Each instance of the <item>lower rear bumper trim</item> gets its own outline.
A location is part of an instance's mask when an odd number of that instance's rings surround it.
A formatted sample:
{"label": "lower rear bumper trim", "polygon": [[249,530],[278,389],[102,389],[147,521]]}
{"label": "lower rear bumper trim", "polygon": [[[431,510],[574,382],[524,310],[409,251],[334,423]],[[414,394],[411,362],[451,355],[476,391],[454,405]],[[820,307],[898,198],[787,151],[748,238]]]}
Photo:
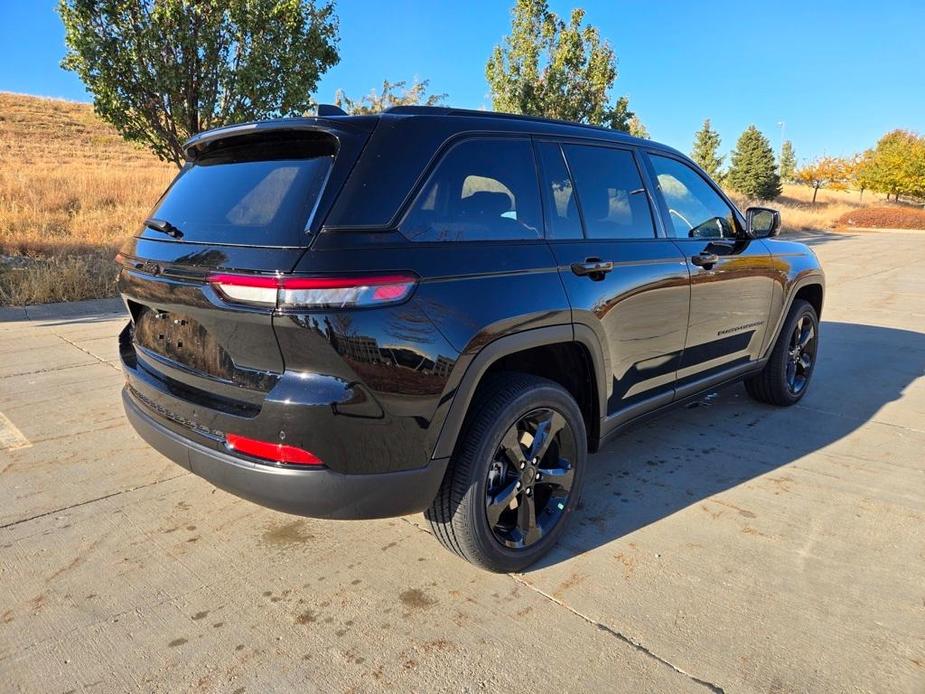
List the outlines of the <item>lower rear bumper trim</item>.
{"label": "lower rear bumper trim", "polygon": [[363,519],[391,517],[420,512],[429,507],[440,487],[449,459],[434,459],[426,467],[405,471],[370,474],[345,475],[328,469],[310,469],[286,468],[256,463],[214,450],[182,437],[159,423],[124,388],[123,403],[127,417],[139,435],[150,445],[168,458],[219,488],[263,506],[295,515],[332,519]]}

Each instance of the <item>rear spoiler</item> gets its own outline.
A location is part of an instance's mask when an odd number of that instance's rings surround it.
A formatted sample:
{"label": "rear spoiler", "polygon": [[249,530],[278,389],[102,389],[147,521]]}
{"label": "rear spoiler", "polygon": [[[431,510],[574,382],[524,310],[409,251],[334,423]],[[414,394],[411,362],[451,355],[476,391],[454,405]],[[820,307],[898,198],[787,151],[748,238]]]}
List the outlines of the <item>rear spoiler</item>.
{"label": "rear spoiler", "polygon": [[184,155],[188,161],[194,161],[206,150],[220,141],[224,142],[230,139],[280,132],[314,131],[329,134],[339,141],[350,136],[367,136],[374,128],[378,120],[377,116],[334,116],[280,119],[251,122],[220,127],[196,134],[183,144]]}

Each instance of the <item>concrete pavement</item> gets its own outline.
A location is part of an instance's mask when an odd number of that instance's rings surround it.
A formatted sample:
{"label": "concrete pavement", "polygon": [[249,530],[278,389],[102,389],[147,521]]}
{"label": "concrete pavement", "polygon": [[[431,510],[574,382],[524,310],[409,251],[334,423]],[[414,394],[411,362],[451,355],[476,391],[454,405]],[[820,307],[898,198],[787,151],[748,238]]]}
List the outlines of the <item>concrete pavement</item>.
{"label": "concrete pavement", "polygon": [[476,570],[440,549],[418,517],[367,522],[329,522],[285,516],[238,500],[165,460],[136,437],[121,413],[115,336],[125,320],[114,301],[0,310],[0,686],[2,691],[428,691],[925,691],[925,270],[925,234],[891,232],[809,235],[829,275],[820,361],[810,392],[801,404],[786,411],[754,404],[738,385],[626,432],[593,458],[581,510],[567,537],[551,557],[525,574],[498,576]]}

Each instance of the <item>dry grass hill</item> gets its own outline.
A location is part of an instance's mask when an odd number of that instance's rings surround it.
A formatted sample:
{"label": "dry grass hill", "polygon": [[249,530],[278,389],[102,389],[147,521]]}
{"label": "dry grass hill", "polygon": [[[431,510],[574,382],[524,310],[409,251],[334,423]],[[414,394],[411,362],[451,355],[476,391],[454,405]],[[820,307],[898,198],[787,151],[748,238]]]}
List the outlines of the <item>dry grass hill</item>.
{"label": "dry grass hill", "polygon": [[113,255],[123,239],[136,229],[177,170],[147,152],[124,141],[112,128],[97,119],[89,105],[0,92],[0,257],[0,304],[20,304],[79,299],[113,294]]}

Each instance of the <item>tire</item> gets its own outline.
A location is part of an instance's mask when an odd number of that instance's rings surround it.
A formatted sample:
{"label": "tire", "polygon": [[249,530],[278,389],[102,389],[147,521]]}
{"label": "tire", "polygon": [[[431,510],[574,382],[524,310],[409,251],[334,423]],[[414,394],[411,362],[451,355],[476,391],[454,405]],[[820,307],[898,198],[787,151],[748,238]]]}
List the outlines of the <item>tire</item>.
{"label": "tire", "polygon": [[[534,563],[553,547],[578,505],[582,479],[587,459],[587,439],[583,416],[573,397],[556,382],[526,374],[508,373],[495,375],[479,387],[441,487],[426,516],[436,538],[451,551],[475,565],[493,572],[516,572]],[[533,527],[529,524],[531,501],[534,515]],[[542,435],[541,431],[556,431],[551,437]],[[524,433],[537,431],[535,439]],[[498,522],[488,520],[490,513]]]}
{"label": "tire", "polygon": [[[776,342],[769,360],[761,372],[745,381],[745,386],[748,393],[754,400],[778,406],[790,406],[802,399],[808,388],[818,358],[819,332],[818,316],[812,305],[803,300],[795,300]],[[806,344],[796,351],[797,343],[805,340]]]}

